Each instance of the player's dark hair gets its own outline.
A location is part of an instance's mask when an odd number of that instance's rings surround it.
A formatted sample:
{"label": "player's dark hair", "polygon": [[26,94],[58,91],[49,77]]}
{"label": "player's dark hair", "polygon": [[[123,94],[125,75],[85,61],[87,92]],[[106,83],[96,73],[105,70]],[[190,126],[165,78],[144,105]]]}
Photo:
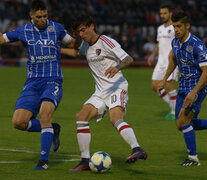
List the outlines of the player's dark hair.
{"label": "player's dark hair", "polygon": [[180,10],[175,12],[174,12],[171,18],[172,22],[176,22],[180,21],[185,24],[190,23],[190,18],[189,17],[184,11]]}
{"label": "player's dark hair", "polygon": [[170,4],[164,4],[160,6],[160,9],[162,9],[166,8],[170,11],[168,12],[172,12],[172,5]]}
{"label": "player's dark hair", "polygon": [[33,12],[40,10],[44,10],[42,11],[47,10],[46,4],[45,4],[43,0],[33,0],[31,3],[31,11],[35,11]]}
{"label": "player's dark hair", "polygon": [[92,24],[96,25],[95,24],[94,20],[90,15],[84,14],[82,14],[80,15],[73,20],[72,26],[72,30],[74,31],[78,30],[77,29],[80,25],[84,25],[88,27]]}

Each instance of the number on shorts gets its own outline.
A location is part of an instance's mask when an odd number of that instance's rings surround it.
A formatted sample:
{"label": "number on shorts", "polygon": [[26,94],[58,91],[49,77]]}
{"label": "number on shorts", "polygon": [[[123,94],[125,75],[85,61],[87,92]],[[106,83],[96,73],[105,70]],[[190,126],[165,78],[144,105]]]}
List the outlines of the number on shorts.
{"label": "number on shorts", "polygon": [[117,100],[117,96],[116,95],[112,95],[111,98],[111,104],[115,103]]}
{"label": "number on shorts", "polygon": [[59,90],[59,87],[57,86],[55,86],[54,96],[55,95],[56,97]]}

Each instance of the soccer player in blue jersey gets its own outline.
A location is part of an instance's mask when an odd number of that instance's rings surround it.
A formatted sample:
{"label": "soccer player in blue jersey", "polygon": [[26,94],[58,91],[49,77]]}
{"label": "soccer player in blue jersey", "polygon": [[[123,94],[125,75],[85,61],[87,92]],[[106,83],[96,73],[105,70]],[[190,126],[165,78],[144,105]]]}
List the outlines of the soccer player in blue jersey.
{"label": "soccer player in blue jersey", "polygon": [[201,104],[205,97],[207,92],[207,50],[203,42],[195,36],[189,32],[190,25],[189,18],[186,13],[182,11],[179,11],[172,15],[172,20],[175,32],[175,37],[172,42],[172,47],[174,56],[172,61],[170,61],[167,71],[163,79],[159,85],[159,89],[166,83],[166,81],[169,76],[173,71],[177,64],[180,73],[179,84],[179,89],[176,104],[176,124],[178,129],[183,133],[188,152],[188,159],[187,159],[178,165],[185,166],[196,166],[200,165],[196,150],[196,145],[195,134],[194,130],[198,130],[207,129],[207,120],[197,118],[198,113],[199,113],[201,108]]}
{"label": "soccer player in blue jersey", "polygon": [[[52,122],[53,113],[58,106],[62,97],[62,72],[60,66],[60,42],[62,42],[70,47],[74,45],[74,39],[68,35],[66,31],[61,24],[48,20],[48,14],[46,6],[42,0],[34,0],[31,4],[30,18],[32,19],[30,24],[25,24],[10,32],[8,32],[0,36],[0,44],[21,40],[27,49],[28,56],[27,67],[27,79],[24,85],[24,87],[16,103],[12,121],[14,127],[20,130],[26,130],[30,132],[41,132],[41,147],[40,160],[34,170],[41,170],[48,169],[48,158],[51,146],[53,142],[53,149],[55,152],[59,148],[60,140],[59,142],[60,125]],[[38,112],[40,120],[36,119]]]}

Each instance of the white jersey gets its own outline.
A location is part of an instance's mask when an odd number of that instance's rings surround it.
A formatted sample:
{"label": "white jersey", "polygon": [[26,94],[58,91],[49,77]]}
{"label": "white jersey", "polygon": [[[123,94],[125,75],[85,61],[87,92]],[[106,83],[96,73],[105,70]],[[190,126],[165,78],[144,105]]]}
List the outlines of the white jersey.
{"label": "white jersey", "polygon": [[169,59],[168,57],[170,50],[171,52],[172,46],[171,48],[171,43],[175,36],[173,25],[170,25],[166,27],[165,28],[164,24],[163,24],[159,26],[157,32],[157,40],[159,43],[158,50],[158,60],[157,64],[158,64],[162,67],[167,67],[169,63]]}
{"label": "white jersey", "polygon": [[113,78],[109,78],[104,74],[106,71],[110,66],[114,67],[120,63],[120,61],[124,59],[124,58],[129,55],[123,50],[118,42],[111,38],[107,36],[103,35],[101,35],[94,44],[90,46],[87,42],[83,42],[80,48],[80,53],[84,55],[85,55],[87,60],[93,76],[95,80],[96,91],[95,94],[101,94],[105,91],[113,91],[114,89],[121,88],[127,90],[128,86],[128,83],[121,72],[121,71],[117,72]]}

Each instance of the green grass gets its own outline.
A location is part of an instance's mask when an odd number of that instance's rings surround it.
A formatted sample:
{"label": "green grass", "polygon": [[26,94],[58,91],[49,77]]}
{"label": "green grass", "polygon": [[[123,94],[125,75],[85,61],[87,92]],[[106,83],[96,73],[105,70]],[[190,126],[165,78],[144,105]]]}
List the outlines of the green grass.
{"label": "green grass", "polygon": [[[40,133],[31,133],[15,130],[11,124],[11,119],[15,103],[22,89],[25,80],[26,70],[23,68],[9,68],[5,67],[0,69],[0,168],[0,180],[14,180],[59,179],[75,179],[79,180],[90,179],[106,179],[121,180],[130,179],[175,180],[195,179],[197,180],[206,179],[207,159],[207,154],[206,131],[201,131],[196,133],[198,154],[202,165],[198,167],[181,167],[177,165],[187,157],[187,153],[182,133],[178,132],[173,121],[167,121],[163,118],[169,110],[166,104],[151,91],[151,77],[152,69],[128,69],[123,72],[129,83],[129,101],[127,105],[127,114],[125,119],[133,128],[139,143],[149,154],[149,158],[145,161],[139,160],[134,164],[127,164],[123,161],[131,152],[129,147],[110,124],[108,115],[100,122],[91,121],[90,126],[92,136],[91,147],[91,153],[98,151],[104,151],[110,154],[113,162],[111,170],[105,174],[97,174],[89,171],[83,172],[68,172],[68,168],[73,168],[78,162],[79,156],[58,156],[55,154],[60,154],[79,155],[79,151],[76,136],[76,126],[75,117],[77,112],[81,109],[82,105],[90,96],[94,90],[94,82],[89,70],[86,68],[80,69],[76,68],[72,69],[63,69],[64,77],[64,82],[63,86],[64,90],[63,98],[54,116],[54,122],[58,122],[62,125],[61,140],[61,146],[57,153],[51,153],[50,160],[60,160],[58,159],[70,160],[74,159],[76,161],[60,162],[54,162],[50,161],[50,170],[46,171],[33,171],[32,169],[36,164],[40,154],[32,154],[21,152],[12,152],[5,149],[27,150],[34,152],[39,152],[40,148]],[[205,100],[199,117],[203,118],[207,117],[206,106],[207,104]],[[22,163],[11,163],[11,161],[18,161]]]}

